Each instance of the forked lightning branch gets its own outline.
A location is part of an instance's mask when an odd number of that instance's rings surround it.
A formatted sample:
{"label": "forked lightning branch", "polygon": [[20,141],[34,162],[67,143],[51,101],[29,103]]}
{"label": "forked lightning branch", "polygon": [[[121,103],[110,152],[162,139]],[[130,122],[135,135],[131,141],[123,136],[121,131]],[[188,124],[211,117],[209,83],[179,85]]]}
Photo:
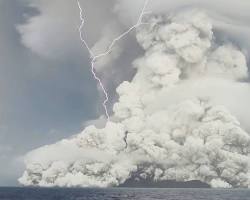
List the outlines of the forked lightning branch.
{"label": "forked lightning branch", "polygon": [[105,111],[105,115],[106,115],[108,121],[110,118],[110,117],[107,106],[107,102],[109,101],[109,96],[108,92],[105,87],[100,78],[97,74],[95,68],[95,64],[97,60],[101,58],[106,56],[111,53],[115,44],[133,30],[135,29],[142,24],[143,24],[142,21],[143,18],[146,13],[145,11],[148,4],[149,0],[145,0],[144,3],[143,7],[141,11],[136,24],[135,24],[120,35],[113,40],[108,47],[105,52],[96,55],[93,53],[86,40],[82,32],[85,22],[85,18],[83,16],[83,10],[79,1],[80,0],[77,0],[78,7],[80,12],[80,17],[81,23],[78,30],[79,30],[80,39],[83,45],[87,48],[91,61],[91,71],[95,80],[97,81],[105,97],[105,98],[102,104]]}

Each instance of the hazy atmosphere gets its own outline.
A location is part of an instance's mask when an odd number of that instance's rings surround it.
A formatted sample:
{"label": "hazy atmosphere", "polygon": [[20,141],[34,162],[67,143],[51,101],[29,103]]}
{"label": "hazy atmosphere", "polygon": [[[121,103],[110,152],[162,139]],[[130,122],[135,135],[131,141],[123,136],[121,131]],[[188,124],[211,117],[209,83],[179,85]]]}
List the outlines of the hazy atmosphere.
{"label": "hazy atmosphere", "polygon": [[[0,93],[1,97],[0,110],[0,186],[12,185],[65,186],[100,187],[117,186],[131,178],[158,181],[170,180],[185,181],[198,180],[215,187],[250,187],[250,86],[249,82],[250,22],[250,1],[218,0],[203,1],[197,0],[148,0],[81,0],[77,1],[57,0],[0,0]],[[84,38],[94,55],[105,52],[114,39],[134,25],[137,26],[117,42],[109,53],[94,63],[95,71],[104,86],[104,91],[91,72],[91,59],[89,53],[80,36]],[[106,91],[108,96],[107,113],[102,105]]]}

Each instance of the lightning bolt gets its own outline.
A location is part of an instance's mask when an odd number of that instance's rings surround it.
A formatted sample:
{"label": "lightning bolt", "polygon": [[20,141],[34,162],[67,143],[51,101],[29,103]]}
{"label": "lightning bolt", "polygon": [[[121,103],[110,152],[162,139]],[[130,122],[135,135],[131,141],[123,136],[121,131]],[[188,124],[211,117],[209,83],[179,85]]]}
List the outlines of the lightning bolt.
{"label": "lightning bolt", "polygon": [[106,105],[109,100],[109,96],[107,91],[104,86],[101,80],[96,73],[95,66],[95,62],[99,59],[111,53],[113,48],[115,44],[133,30],[137,28],[139,26],[145,23],[142,22],[143,17],[149,12],[145,12],[147,6],[149,2],[149,0],[145,0],[144,3],[143,7],[141,11],[136,24],[135,24],[120,35],[113,40],[108,47],[106,51],[97,55],[94,54],[88,44],[84,38],[83,33],[82,35],[82,30],[84,26],[85,22],[85,20],[83,16],[83,10],[79,1],[80,0],[77,0],[77,4],[80,12],[80,20],[81,22],[78,29],[80,37],[80,39],[83,45],[87,48],[91,61],[91,71],[94,78],[98,83],[101,88],[101,89],[104,94],[105,98],[102,104],[108,121],[110,118],[107,107],[107,105]]}

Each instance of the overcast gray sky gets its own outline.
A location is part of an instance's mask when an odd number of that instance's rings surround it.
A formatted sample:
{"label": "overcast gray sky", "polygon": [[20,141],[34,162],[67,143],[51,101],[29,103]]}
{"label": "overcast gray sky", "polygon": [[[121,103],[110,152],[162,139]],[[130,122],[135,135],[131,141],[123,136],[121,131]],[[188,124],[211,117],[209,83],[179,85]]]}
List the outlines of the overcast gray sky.
{"label": "overcast gray sky", "polygon": [[[97,105],[98,93],[93,79],[88,68],[88,59],[85,51],[82,51],[74,57],[66,51],[64,54],[64,59],[50,59],[37,54],[30,49],[21,44],[21,37],[16,28],[16,25],[26,23],[27,16],[34,16],[38,14],[37,10],[33,8],[28,8],[24,1],[16,0],[0,0],[0,94],[1,98],[0,109],[0,177],[0,185],[12,185],[17,183],[16,179],[22,170],[19,166],[21,166],[16,159],[28,151],[36,147],[53,142],[59,139],[76,133],[81,130],[82,125],[85,121],[96,117],[99,109]],[[78,35],[76,28],[71,31],[77,36],[76,40],[72,43],[77,45]],[[69,34],[66,30],[64,33],[60,33],[58,37],[62,34]],[[79,18],[75,18],[77,24]],[[79,49],[78,45],[75,49]]]}

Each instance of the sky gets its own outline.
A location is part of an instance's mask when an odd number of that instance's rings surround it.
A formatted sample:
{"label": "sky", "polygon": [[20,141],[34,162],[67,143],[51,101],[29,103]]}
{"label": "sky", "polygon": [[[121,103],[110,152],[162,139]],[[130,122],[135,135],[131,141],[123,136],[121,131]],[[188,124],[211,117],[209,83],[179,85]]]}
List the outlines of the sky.
{"label": "sky", "polygon": [[[79,46],[78,30],[72,24],[72,31],[60,33],[56,33],[51,40],[55,40],[60,37],[64,37],[73,38],[70,42],[71,48],[76,49],[77,53],[75,54],[60,48],[53,50],[56,55],[60,50],[61,55],[55,59],[51,59],[38,54],[22,44],[21,34],[17,31],[17,25],[26,23],[28,18],[39,14],[37,9],[28,7],[27,2],[18,0],[0,0],[0,73],[0,94],[1,98],[0,113],[1,118],[0,123],[0,185],[13,185],[18,184],[16,180],[22,170],[22,165],[19,161],[20,157],[26,152],[35,147],[54,142],[59,139],[69,136],[78,132],[86,121],[97,118],[100,109],[98,99],[99,95],[94,81],[89,70],[88,56],[84,50]],[[79,21],[78,16],[74,15],[73,20],[75,26]],[[78,11],[73,1],[72,3],[72,10]],[[48,53],[45,45],[44,54]],[[66,31],[69,27],[64,26]],[[49,31],[44,28],[44,32]],[[45,43],[50,41],[40,41]],[[74,35],[75,39],[70,35]]]}
{"label": "sky", "polygon": [[[25,154],[35,148],[45,145],[50,144],[78,133],[88,124],[99,118],[104,113],[101,103],[103,95],[92,76],[90,69],[89,55],[85,47],[80,42],[78,28],[79,22],[79,12],[76,1],[46,0],[0,0],[0,115],[0,185],[17,185],[17,178],[21,176],[24,169],[22,158]],[[96,52],[104,49],[114,36],[133,24],[138,16],[143,0],[132,1],[120,0],[116,2],[112,0],[81,0],[85,16],[87,20],[83,30],[88,42]],[[229,10],[224,7],[226,0],[217,1],[213,0],[203,3],[193,0],[179,0],[174,3],[167,1],[157,0],[150,4],[152,11],[159,13],[166,13],[194,5],[208,9],[213,17],[216,27],[218,43],[229,40],[242,48],[248,60],[248,51],[250,47],[250,40],[247,40],[250,32],[249,20],[250,16],[249,11],[250,5],[246,0],[236,3],[232,0],[228,4]],[[131,33],[115,47],[115,51],[102,63],[97,63],[97,71],[108,89],[111,98],[108,107],[111,112],[113,102],[117,100],[115,89],[123,80],[131,80],[136,70],[130,66],[133,60],[142,54],[143,50],[136,42],[135,38]]]}

